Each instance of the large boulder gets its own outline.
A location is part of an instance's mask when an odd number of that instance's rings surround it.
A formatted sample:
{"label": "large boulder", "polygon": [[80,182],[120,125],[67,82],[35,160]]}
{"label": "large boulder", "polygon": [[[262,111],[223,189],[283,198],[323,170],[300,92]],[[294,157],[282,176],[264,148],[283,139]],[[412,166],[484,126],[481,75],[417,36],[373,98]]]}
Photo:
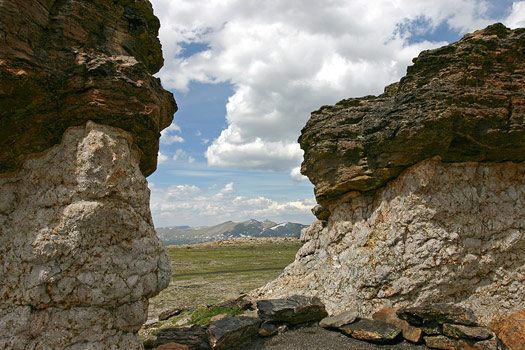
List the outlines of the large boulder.
{"label": "large boulder", "polygon": [[302,171],[314,183],[317,201],[331,213],[327,221],[317,221],[302,232],[303,245],[293,262],[277,280],[252,294],[259,298],[280,298],[298,293],[319,296],[331,314],[354,309],[367,318],[381,308],[453,303],[469,308],[486,324],[496,315],[511,313],[525,308],[524,270],[525,258],[525,128],[524,58],[525,29],[510,30],[498,23],[464,37],[460,41],[438,49],[422,52],[400,82],[386,88],[384,95],[344,100],[333,106],[326,106],[313,113],[299,140],[305,153]]}
{"label": "large boulder", "polygon": [[170,124],[176,107],[172,94],[163,89],[158,79],[152,76],[163,64],[158,34],[159,23],[148,0],[99,0],[87,1],[65,0],[2,0],[0,4],[0,254],[0,349],[143,349],[137,333],[147,316],[148,300],[169,284],[170,266],[168,256],[154,229],[149,207],[149,192],[145,177],[155,170],[160,130]]}

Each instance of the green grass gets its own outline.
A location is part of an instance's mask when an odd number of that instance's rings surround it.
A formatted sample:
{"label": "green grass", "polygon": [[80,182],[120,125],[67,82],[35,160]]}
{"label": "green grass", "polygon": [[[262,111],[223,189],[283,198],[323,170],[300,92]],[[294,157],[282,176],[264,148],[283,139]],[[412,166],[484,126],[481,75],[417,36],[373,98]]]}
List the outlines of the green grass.
{"label": "green grass", "polygon": [[[150,299],[149,319],[155,319],[160,312],[171,308],[195,307],[212,304],[235,298],[242,292],[246,292],[262,286],[279,276],[283,268],[292,262],[298,249],[301,245],[298,240],[239,240],[232,244],[219,242],[196,245],[168,247],[173,275],[192,274],[196,273],[200,275],[173,277],[168,288],[154,298]],[[268,268],[276,270],[232,272],[242,270],[267,269]],[[217,273],[222,271],[230,271],[232,273]]]}

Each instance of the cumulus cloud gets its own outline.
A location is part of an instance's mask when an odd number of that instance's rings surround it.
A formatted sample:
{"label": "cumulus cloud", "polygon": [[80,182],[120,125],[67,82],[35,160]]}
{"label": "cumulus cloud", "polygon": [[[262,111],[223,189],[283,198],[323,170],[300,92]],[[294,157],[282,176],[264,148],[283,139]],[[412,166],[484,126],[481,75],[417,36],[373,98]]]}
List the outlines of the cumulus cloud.
{"label": "cumulus cloud", "polygon": [[163,144],[169,145],[175,143],[180,143],[184,142],[184,139],[180,136],[175,134],[175,133],[179,133],[181,132],[181,128],[173,122],[169,127],[161,131],[161,135],[160,142]]}
{"label": "cumulus cloud", "polygon": [[508,17],[504,22],[505,24],[511,28],[514,28],[525,27],[525,1],[519,1],[521,2],[517,2],[513,3],[512,10],[509,16]]}
{"label": "cumulus cloud", "polygon": [[167,159],[168,161],[168,156],[165,155],[160,152],[158,152],[158,155],[157,160],[158,164],[164,163]]}
{"label": "cumulus cloud", "polygon": [[252,218],[260,220],[268,219],[278,222],[293,220],[308,224],[315,220],[309,209],[315,205],[314,199],[308,199],[285,201],[280,202],[261,196],[250,197],[236,195],[234,183],[231,182],[221,187],[216,185],[205,190],[193,185],[174,185],[166,189],[158,189],[150,183],[151,197],[151,210],[157,227],[177,225],[189,225],[193,226],[212,225],[229,220],[236,221],[242,221]]}
{"label": "cumulus cloud", "polygon": [[[453,30],[465,32],[481,28],[495,21],[489,15],[490,1],[468,0],[415,1],[411,0],[362,0],[300,1],[210,0],[205,2],[188,0],[152,0],[162,24],[160,34],[167,64],[159,74],[166,87],[186,92],[189,82],[213,83],[230,82],[235,90],[227,104],[227,126],[209,146],[205,154],[209,165],[250,169],[272,169],[278,171],[292,171],[292,176],[297,176],[296,169],[303,156],[296,141],[311,112],[326,104],[332,104],[343,98],[381,93],[384,86],[399,79],[413,59],[421,50],[440,46],[446,43],[413,40],[424,33],[431,33],[444,23]],[[508,24],[519,25],[523,20],[523,2],[514,4]],[[183,45],[200,42],[205,49],[190,56],[181,55]]]}

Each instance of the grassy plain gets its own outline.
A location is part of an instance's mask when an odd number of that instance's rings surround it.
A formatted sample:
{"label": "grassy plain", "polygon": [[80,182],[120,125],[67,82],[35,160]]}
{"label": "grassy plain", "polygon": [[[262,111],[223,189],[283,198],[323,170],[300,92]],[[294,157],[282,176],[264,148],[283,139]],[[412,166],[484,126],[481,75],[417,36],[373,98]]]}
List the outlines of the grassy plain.
{"label": "grassy plain", "polygon": [[294,260],[295,254],[301,245],[298,239],[258,238],[260,239],[239,239],[193,245],[172,246],[168,247],[172,269],[172,277],[169,287],[163,291],[156,297],[150,300],[149,320],[157,319],[159,313],[170,308],[196,307],[202,305],[212,304],[237,297],[239,293],[246,292],[261,286],[274,279],[281,273],[284,268]]}

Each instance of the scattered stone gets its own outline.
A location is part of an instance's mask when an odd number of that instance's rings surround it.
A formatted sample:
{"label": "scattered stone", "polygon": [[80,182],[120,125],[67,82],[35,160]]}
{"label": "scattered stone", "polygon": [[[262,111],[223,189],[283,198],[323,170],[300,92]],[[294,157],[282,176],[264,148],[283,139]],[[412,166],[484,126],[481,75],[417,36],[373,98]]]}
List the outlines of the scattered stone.
{"label": "scattered stone", "polygon": [[457,350],[458,348],[458,343],[457,341],[442,335],[437,335],[439,336],[424,336],[424,340],[427,347],[435,349],[450,350]]}
{"label": "scattered stone", "polygon": [[443,334],[450,337],[458,339],[483,340],[489,339],[492,335],[492,331],[485,327],[476,327],[460,325],[445,323],[443,326]]}
{"label": "scattered stone", "polygon": [[214,316],[213,315],[210,319],[210,322],[212,322],[220,320],[225,318],[229,316],[226,314],[219,314]]}
{"label": "scattered stone", "polygon": [[262,300],[257,303],[258,314],[260,318],[267,321],[280,322],[286,322],[292,324],[297,324],[319,320],[327,316],[324,304],[316,297],[312,297],[296,295],[285,299]]}
{"label": "scattered stone", "polygon": [[477,319],[471,311],[459,306],[451,304],[437,304],[429,306],[423,306],[403,308],[398,310],[397,313],[398,317],[409,322],[410,324],[418,326],[430,324],[431,325],[449,323],[477,326]]}
{"label": "scattered stone", "polygon": [[263,322],[260,327],[258,334],[263,337],[267,337],[272,336],[278,334],[278,328],[275,324],[268,322]]}
{"label": "scattered stone", "polygon": [[372,316],[373,320],[382,321],[394,325],[402,330],[402,334],[405,339],[415,343],[421,342],[423,333],[421,329],[413,326],[408,323],[408,322],[397,317],[397,312],[398,308],[384,308],[374,313]]}
{"label": "scattered stone", "polygon": [[190,350],[190,348],[186,345],[179,344],[175,343],[168,343],[157,347],[153,350]]}
{"label": "scattered stone", "polygon": [[232,316],[210,323],[207,330],[208,340],[210,345],[213,350],[227,350],[242,349],[243,346],[251,342],[258,333],[259,327],[262,322],[261,320],[248,317],[238,316]]}
{"label": "scattered stone", "polygon": [[322,220],[323,221],[328,220],[331,214],[329,210],[320,205],[316,205],[311,210],[313,214],[318,220]]}
{"label": "scattered stone", "polygon": [[324,318],[319,322],[319,326],[326,328],[338,328],[346,324],[351,324],[357,319],[359,315],[357,311],[346,311],[342,313],[337,315]]}
{"label": "scattered stone", "polygon": [[525,309],[517,312],[506,317],[500,317],[496,318],[490,323],[490,327],[494,330],[497,336],[505,346],[512,350],[525,350]]}
{"label": "scattered stone", "polygon": [[204,327],[200,325],[193,325],[189,327],[177,327],[160,329],[157,335],[157,344],[162,345],[170,343],[175,343],[188,346],[189,350],[201,350],[201,345],[207,343],[207,338],[206,331]]}
{"label": "scattered stone", "polygon": [[244,316],[249,317],[256,318],[258,317],[258,313],[257,310],[247,310],[242,314],[239,316]]}
{"label": "scattered stone", "polygon": [[165,311],[159,314],[158,319],[159,321],[163,321],[168,319],[174,316],[176,316],[183,312],[186,309],[180,308],[174,308]]}
{"label": "scattered stone", "polygon": [[182,318],[175,323],[176,326],[182,326],[188,323],[191,319],[191,315],[187,315],[189,316],[186,316]]}
{"label": "scattered stone", "polygon": [[278,334],[280,335],[286,333],[289,329],[290,328],[286,325],[282,325],[278,327]]}
{"label": "scattered stone", "polygon": [[252,310],[254,309],[252,300],[249,299],[247,294],[242,293],[237,299],[231,300],[218,304],[219,307],[232,308],[239,308],[243,310]]}
{"label": "scattered stone", "polygon": [[385,343],[393,340],[402,332],[399,328],[391,324],[385,322],[368,319],[359,319],[359,320],[351,324],[341,326],[339,329],[353,338],[376,343]]}

